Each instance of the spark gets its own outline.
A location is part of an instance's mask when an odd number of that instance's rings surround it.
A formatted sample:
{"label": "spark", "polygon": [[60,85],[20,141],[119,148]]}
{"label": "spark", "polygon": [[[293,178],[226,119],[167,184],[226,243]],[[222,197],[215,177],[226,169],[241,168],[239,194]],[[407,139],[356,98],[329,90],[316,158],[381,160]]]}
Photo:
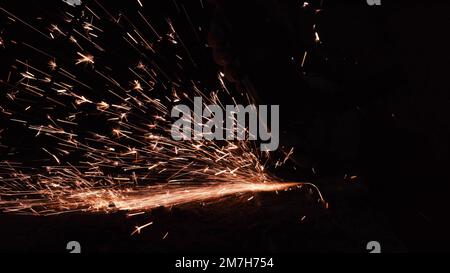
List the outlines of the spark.
{"label": "spark", "polygon": [[52,156],[59,165],[60,163],[60,162],[59,158],[54,155],[55,154],[50,153],[47,149],[43,148],[42,148],[45,152]]}
{"label": "spark", "polygon": [[136,234],[140,234],[143,229],[151,225],[153,225],[153,222],[150,222],[146,224],[141,226],[136,226],[134,231],[130,234],[132,235]]}
{"label": "spark", "polygon": [[77,52],[77,54],[82,58],[77,59],[76,65],[77,63],[77,65],[82,63],[93,64],[94,64],[94,56],[90,55],[85,55],[81,53]]}
{"label": "spark", "polygon": [[52,71],[56,70],[57,66],[58,67],[56,63],[56,61],[52,60],[50,61],[49,62],[49,66]]}
{"label": "spark", "polygon": [[305,64],[308,53],[309,52],[305,51],[302,61],[301,66],[303,68]]}
{"label": "spark", "polygon": [[143,91],[143,89],[139,81],[137,80],[134,81],[134,85],[133,89],[139,91]]}
{"label": "spark", "polygon": [[320,41],[320,37],[318,33],[319,32],[315,32],[315,41],[316,43],[320,43],[321,39]]}

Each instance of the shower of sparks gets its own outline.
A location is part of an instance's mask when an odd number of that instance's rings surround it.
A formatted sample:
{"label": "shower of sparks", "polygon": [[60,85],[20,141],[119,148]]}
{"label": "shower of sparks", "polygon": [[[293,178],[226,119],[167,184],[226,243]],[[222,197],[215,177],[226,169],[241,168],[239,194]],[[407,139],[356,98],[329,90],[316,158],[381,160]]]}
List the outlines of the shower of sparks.
{"label": "shower of sparks", "polygon": [[[81,15],[75,15],[68,11],[61,11],[62,22],[48,22],[48,28],[41,29],[0,6],[0,10],[13,25],[21,24],[26,30],[31,30],[46,38],[45,43],[57,42],[66,45],[64,54],[48,51],[48,47],[21,41],[10,42],[21,50],[9,72],[7,81],[0,81],[2,94],[8,99],[0,107],[0,117],[10,124],[20,125],[37,139],[44,139],[38,151],[28,151],[41,157],[31,167],[17,158],[25,158],[18,152],[8,152],[14,159],[0,161],[0,211],[40,215],[50,215],[76,211],[91,212],[129,211],[131,216],[161,206],[171,206],[245,193],[285,190],[302,184],[296,183],[278,183],[266,170],[270,160],[268,153],[260,153],[252,141],[176,141],[171,138],[171,108],[178,103],[192,103],[191,97],[202,96],[205,105],[214,104],[225,106],[223,100],[236,102],[241,99],[252,102],[248,95],[233,96],[220,76],[218,85],[209,89],[182,76],[186,59],[194,64],[191,54],[180,37],[172,20],[165,18],[165,31],[151,24],[156,18],[148,18],[140,11],[135,23],[122,14],[115,14],[94,0],[84,4]],[[113,24],[121,30],[108,35],[116,36],[117,42],[129,46],[129,53],[106,51],[111,42],[102,40],[106,24]],[[170,47],[176,54],[173,62],[180,70],[176,74],[163,68],[168,64],[161,62],[168,56],[161,56],[156,49]],[[128,64],[127,83],[110,66],[111,62],[125,60]],[[7,148],[1,137],[8,129],[0,128],[0,148]],[[46,61],[30,58],[29,52],[40,55]],[[135,234],[153,223],[136,228]],[[0,48],[5,46],[5,37],[0,38]],[[143,8],[142,2],[138,0],[139,9]],[[291,149],[283,162],[293,153]],[[93,86],[104,86],[100,91]],[[315,185],[303,184],[317,189]]]}

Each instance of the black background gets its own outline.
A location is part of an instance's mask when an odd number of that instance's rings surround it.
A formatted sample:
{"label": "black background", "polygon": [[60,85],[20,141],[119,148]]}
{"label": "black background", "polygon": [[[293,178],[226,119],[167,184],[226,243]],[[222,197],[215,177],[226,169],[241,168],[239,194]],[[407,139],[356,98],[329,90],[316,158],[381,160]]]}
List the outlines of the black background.
{"label": "black background", "polygon": [[[343,252],[366,252],[365,245],[370,240],[380,241],[386,252],[422,252],[447,250],[449,224],[448,215],[449,114],[448,65],[450,60],[448,30],[450,4],[443,2],[383,1],[381,7],[369,7],[365,1],[324,1],[321,12],[316,14],[300,9],[298,1],[250,1],[204,1],[204,8],[196,1],[158,1],[145,4],[145,12],[157,17],[170,16],[191,50],[196,65],[183,76],[211,82],[217,70],[223,70],[229,81],[239,87],[246,85],[264,104],[281,104],[282,146],[296,148],[295,161],[297,172],[291,169],[277,170],[279,176],[289,179],[313,181],[320,187],[330,205],[329,210],[314,207],[302,193],[259,194],[254,203],[242,205],[233,202],[213,203],[206,207],[191,205],[172,210],[162,209],[151,212],[150,216],[156,225],[139,236],[130,237],[133,226],[147,219],[130,219],[121,214],[107,215],[67,215],[55,217],[31,217],[0,214],[0,251],[65,251],[66,242],[76,240],[81,242],[85,251],[98,252],[118,251],[145,252],[202,251]],[[54,15],[51,11],[64,6],[60,1],[3,1],[1,6],[23,19]],[[22,38],[43,45],[63,59],[67,52],[24,27],[8,26],[2,13],[0,29],[5,40]],[[32,136],[16,135],[12,124],[2,118],[2,127],[10,128],[10,135],[6,137],[7,147],[2,147],[2,160],[13,147],[33,146]],[[23,49],[11,46],[0,50],[1,79],[4,80],[11,64]],[[109,8],[131,15],[137,6],[134,1],[118,3],[100,1]],[[194,23],[204,27],[195,37],[179,9],[181,5],[187,10]],[[123,56],[108,64],[119,68],[134,56]],[[322,44],[314,43],[313,23],[320,35]],[[355,183],[343,178],[345,174],[359,176]],[[120,55],[120,47],[112,44],[110,52]],[[304,69],[300,65],[305,49],[308,53]],[[306,223],[300,223],[301,215],[308,215]],[[20,159],[25,162],[33,160],[31,155]],[[210,47],[205,49],[202,43],[208,43]],[[161,239],[168,230],[168,238]]]}

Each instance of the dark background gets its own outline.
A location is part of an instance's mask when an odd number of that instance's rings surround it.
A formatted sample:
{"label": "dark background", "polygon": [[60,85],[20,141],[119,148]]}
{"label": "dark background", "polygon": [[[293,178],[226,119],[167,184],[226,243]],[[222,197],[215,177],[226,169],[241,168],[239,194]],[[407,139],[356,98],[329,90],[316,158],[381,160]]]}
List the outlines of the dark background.
{"label": "dark background", "polygon": [[[195,77],[205,81],[213,79],[213,71],[222,70],[230,82],[253,93],[261,104],[281,104],[282,146],[295,148],[294,163],[275,173],[284,179],[312,181],[319,186],[330,205],[328,211],[318,207],[300,191],[280,194],[258,194],[255,202],[243,205],[229,200],[204,207],[191,205],[171,210],[162,209],[151,212],[149,217],[155,220],[155,225],[140,236],[130,237],[133,225],[144,222],[146,218],[130,220],[121,214],[107,215],[69,215],[42,218],[0,214],[0,251],[64,251],[66,241],[79,240],[87,251],[97,252],[116,251],[203,251],[342,252],[365,252],[365,244],[372,240],[380,241],[385,252],[412,252],[447,251],[449,223],[447,216],[450,112],[447,74],[450,58],[448,33],[450,4],[443,2],[383,1],[381,7],[371,7],[362,1],[311,1],[311,9],[301,9],[298,1],[272,0],[220,1],[199,1],[158,1],[146,4],[146,11],[153,15],[171,16],[191,51],[195,64],[184,77]],[[50,11],[63,5],[58,1],[26,1],[31,8],[24,9],[18,1],[5,1],[0,5],[22,18],[53,15]],[[11,39],[28,35],[28,39],[41,42],[42,38],[16,26],[0,25],[1,36]],[[7,47],[0,50],[2,81],[20,49]],[[130,14],[136,9],[136,3],[129,4],[100,1],[108,8]],[[193,25],[202,25],[202,30],[193,34],[182,9],[188,12]],[[26,138],[10,137],[15,146],[32,145]],[[315,43],[312,27],[315,23],[322,42]],[[64,56],[65,50],[48,44],[56,54]],[[304,68],[300,66],[305,50],[308,54]],[[119,67],[123,64],[119,59],[111,65]],[[307,214],[307,222],[301,223],[299,219]],[[112,46],[111,50],[120,53],[120,48]],[[124,56],[124,63],[135,56]],[[4,127],[13,126],[3,119]],[[1,151],[6,157],[8,147]],[[168,230],[168,238],[161,239]]]}

